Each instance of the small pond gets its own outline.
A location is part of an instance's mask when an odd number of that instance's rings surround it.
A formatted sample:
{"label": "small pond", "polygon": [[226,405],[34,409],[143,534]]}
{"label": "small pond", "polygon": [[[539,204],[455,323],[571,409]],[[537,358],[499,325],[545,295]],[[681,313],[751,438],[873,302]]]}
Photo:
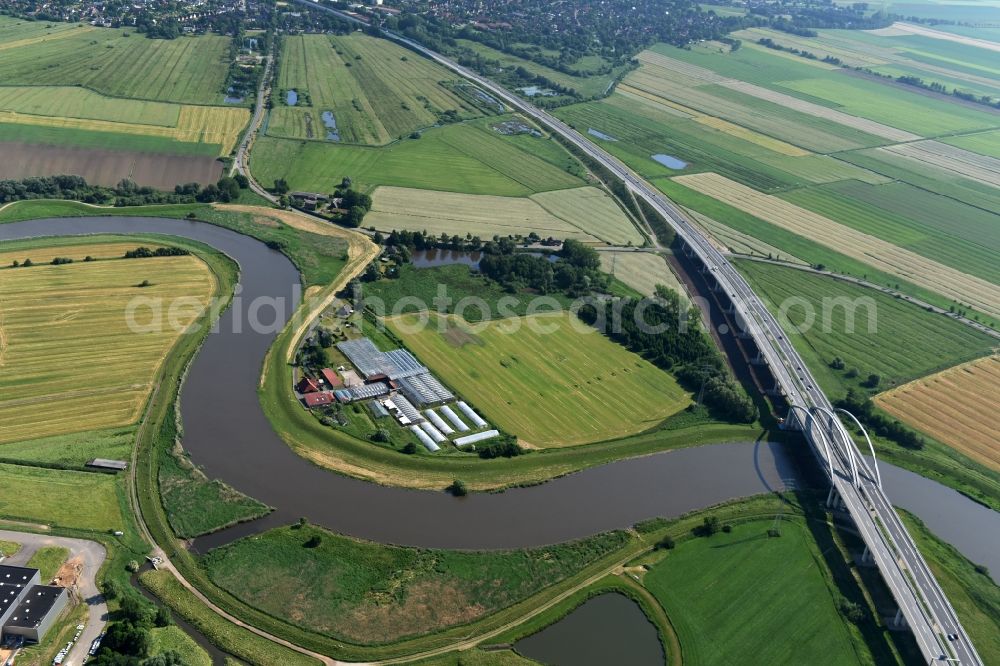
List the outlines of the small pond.
{"label": "small pond", "polygon": [[655,161],[668,168],[678,170],[686,168],[689,164],[673,156],[664,154],[655,154],[650,157]]}
{"label": "small pond", "polygon": [[228,104],[239,104],[243,102],[245,98],[244,96],[238,94],[233,87],[229,87],[223,101]]}
{"label": "small pond", "polygon": [[590,599],[561,620],[537,633],[516,642],[513,648],[522,655],[551,666],[604,666],[610,664],[625,666],[662,666],[666,660],[656,629],[635,602],[621,594],[607,593]]}
{"label": "small pond", "polygon": [[286,93],[286,105],[293,106],[297,105],[298,99],[298,94],[296,90],[288,90]]}
{"label": "small pond", "polygon": [[549,89],[540,87],[535,85],[518,88],[518,90],[528,97],[543,96],[555,96],[557,93]]}
{"label": "small pond", "polygon": [[411,255],[411,261],[414,267],[421,268],[427,268],[448,265],[461,264],[477,269],[482,256],[482,252],[467,252],[456,250],[432,249],[414,250]]}
{"label": "small pond", "polygon": [[615,137],[611,136],[593,128],[588,128],[588,134],[605,141],[618,141]]}
{"label": "small pond", "polygon": [[340,142],[340,137],[336,122],[336,119],[332,111],[327,110],[322,112],[321,117],[323,124],[327,130],[326,139],[331,141]]}

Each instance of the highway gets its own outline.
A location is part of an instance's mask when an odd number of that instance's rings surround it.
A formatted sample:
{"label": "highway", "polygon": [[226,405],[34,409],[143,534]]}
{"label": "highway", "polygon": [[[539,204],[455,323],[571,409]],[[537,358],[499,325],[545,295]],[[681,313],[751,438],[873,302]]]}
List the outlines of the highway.
{"label": "highway", "polygon": [[[876,565],[901,610],[897,617],[904,618],[927,662],[942,661],[972,665],[983,663],[952,607],[882,489],[876,471],[869,468],[826,397],[776,319],[736,269],[670,200],[621,162],[557,118],[514,95],[496,83],[403,36],[383,30],[383,35],[433,60],[483,88],[498,99],[557,133],[622,180],[635,195],[642,198],[670,222],[685,248],[701,264],[734,307],[733,315],[743,333],[753,339],[776,380],[775,390],[782,392],[801,426],[817,458],[828,473],[834,490],[867,544],[866,556]],[[301,4],[313,6],[353,21],[349,16],[310,0],[295,0]]]}

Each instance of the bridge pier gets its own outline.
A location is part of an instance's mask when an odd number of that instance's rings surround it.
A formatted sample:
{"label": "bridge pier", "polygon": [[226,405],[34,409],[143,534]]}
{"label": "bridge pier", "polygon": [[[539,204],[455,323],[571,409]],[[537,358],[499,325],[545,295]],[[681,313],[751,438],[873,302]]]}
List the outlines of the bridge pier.
{"label": "bridge pier", "polygon": [[869,547],[866,545],[860,557],[859,563],[864,566],[875,566],[874,558]]}
{"label": "bridge pier", "polygon": [[767,361],[763,354],[759,351],[755,357],[750,360],[751,364],[756,365],[767,365]]}
{"label": "bridge pier", "polygon": [[839,498],[835,487],[831,485],[826,503],[827,508],[834,508],[836,502]]}
{"label": "bridge pier", "polygon": [[904,615],[903,614],[901,609],[898,609],[892,622],[892,627],[899,630],[908,629],[908,624]]}

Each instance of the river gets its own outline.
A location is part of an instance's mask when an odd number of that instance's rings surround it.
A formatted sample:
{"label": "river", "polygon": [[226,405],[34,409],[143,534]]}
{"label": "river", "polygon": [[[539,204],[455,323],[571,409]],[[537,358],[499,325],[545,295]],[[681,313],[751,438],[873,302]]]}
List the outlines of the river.
{"label": "river", "polygon": [[[784,488],[794,483],[792,468],[779,446],[763,443],[707,445],[607,464],[536,486],[457,498],[444,493],[385,487],[331,473],[299,458],[274,432],[259,406],[256,390],[263,359],[279,328],[296,306],[300,279],[289,259],[254,239],[211,224],[187,220],[121,217],[46,219],[0,225],[0,241],[30,237],[99,233],[161,233],[184,237],[213,246],[234,259],[241,267],[238,295],[193,361],[180,395],[185,448],[210,477],[217,478],[277,509],[268,517],[198,539],[195,548],[202,551],[242,536],[304,517],[331,530],[375,541],[417,546],[474,549],[526,547],[563,541],[629,525],[652,516],[673,516],[733,498]],[[974,561],[1000,572],[1000,515],[931,480],[882,464],[888,495],[916,515]],[[264,322],[276,319],[270,332],[237,331],[255,306]],[[280,307],[275,318],[270,306],[259,308],[264,299]]]}

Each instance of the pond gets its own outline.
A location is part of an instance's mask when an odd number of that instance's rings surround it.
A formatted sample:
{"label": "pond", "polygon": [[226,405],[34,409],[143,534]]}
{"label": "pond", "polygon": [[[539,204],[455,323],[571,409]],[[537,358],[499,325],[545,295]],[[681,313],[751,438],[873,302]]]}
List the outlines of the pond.
{"label": "pond", "polygon": [[411,255],[411,263],[418,268],[428,268],[447,265],[461,264],[477,269],[482,256],[482,252],[467,252],[456,250],[432,249],[414,250]]}
{"label": "pond", "polygon": [[245,97],[237,93],[233,87],[229,87],[223,101],[228,104],[238,104],[244,101]]}
{"label": "pond", "polygon": [[618,141],[615,137],[611,136],[593,128],[588,128],[588,134],[605,141]]}
{"label": "pond", "polygon": [[664,154],[655,154],[650,157],[655,161],[668,168],[678,170],[686,168],[689,164],[673,156]]}
{"label": "pond", "polygon": [[557,93],[551,90],[534,85],[530,86],[518,88],[518,90],[528,97],[543,96],[555,96]]}
{"label": "pond", "polygon": [[327,131],[326,139],[332,141],[339,142],[341,137],[336,123],[336,119],[332,111],[327,110],[322,112],[321,117],[323,123]]}
{"label": "pond", "polygon": [[537,633],[515,643],[514,649],[522,655],[551,666],[603,666],[609,664],[636,666],[663,666],[665,657],[656,629],[636,603],[622,594],[608,593],[590,599],[562,619]]}
{"label": "pond", "polygon": [[297,105],[298,99],[298,95],[297,91],[293,89],[286,92],[286,105],[293,106]]}

